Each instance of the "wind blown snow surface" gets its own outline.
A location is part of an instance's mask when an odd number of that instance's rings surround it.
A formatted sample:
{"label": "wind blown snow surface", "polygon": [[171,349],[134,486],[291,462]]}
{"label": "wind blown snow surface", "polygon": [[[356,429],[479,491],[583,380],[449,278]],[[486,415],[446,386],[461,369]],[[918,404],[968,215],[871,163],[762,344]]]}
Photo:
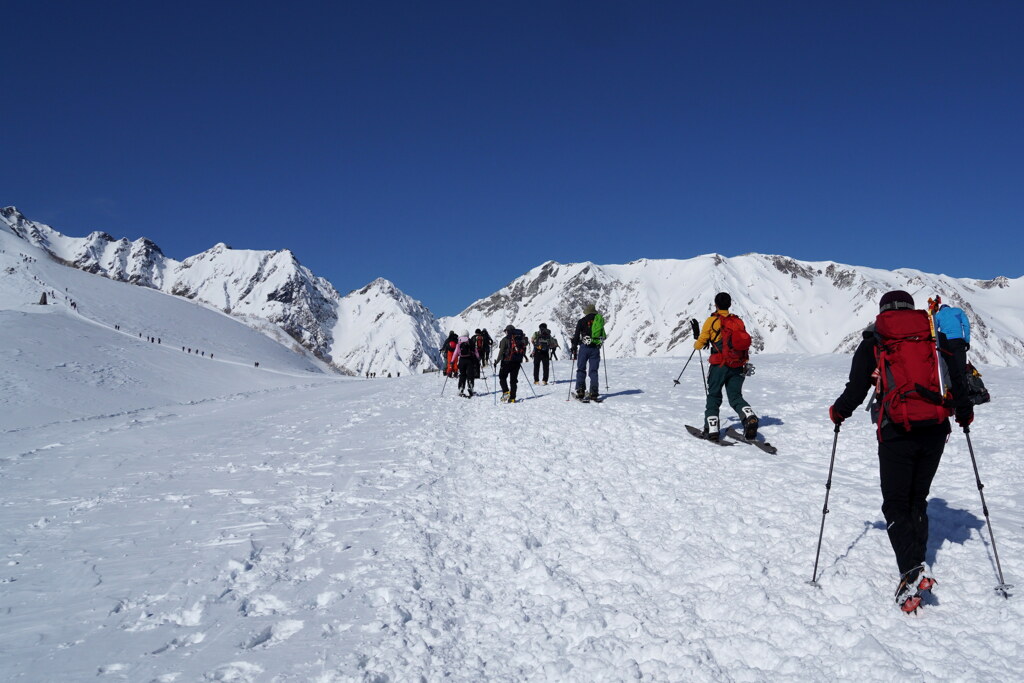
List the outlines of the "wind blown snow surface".
{"label": "wind blown snow surface", "polygon": [[[686,435],[683,424],[698,424],[703,410],[702,367],[694,360],[674,387],[685,358],[610,360],[603,405],[567,401],[569,363],[556,363],[554,384],[520,386],[521,404],[496,404],[492,377],[473,400],[458,398],[453,383],[435,375],[369,380],[333,377],[234,320],[167,296],[67,269],[26,271],[23,259],[2,253],[0,350],[0,681],[285,681],[532,680],[591,681],[1018,680],[1024,660],[1021,597],[999,597],[997,571],[964,434],[953,434],[932,488],[928,558],[940,583],[919,616],[905,617],[892,604],[897,572],[881,518],[874,432],[861,412],[840,431],[816,589],[810,585],[834,433],[825,413],[846,380],[848,356],[761,355],[744,392],[762,418],[762,434],[780,449],[773,457],[749,445],[713,446]],[[994,403],[979,408],[972,435],[1005,579],[1019,585],[1022,542],[1021,368],[985,368]],[[168,332],[159,345],[107,324],[129,309]],[[35,306],[37,276],[52,290],[78,290],[79,308]],[[181,352],[179,338],[202,336],[216,351],[214,360]]]}
{"label": "wind blown snow surface", "polygon": [[[771,456],[749,446],[713,447],[683,434],[683,423],[698,421],[703,386],[692,364],[678,389],[670,383],[680,364],[667,359],[619,361],[610,370],[608,400],[600,406],[566,402],[566,383],[540,386],[518,405],[495,405],[490,394],[464,401],[435,376],[372,381],[303,379],[281,387],[254,382],[252,391],[28,426],[4,411],[0,467],[3,564],[0,576],[0,678],[7,680],[80,680],[91,677],[133,681],[440,680],[1013,680],[1024,660],[1020,598],[1004,599],[993,592],[997,574],[964,437],[953,436],[932,490],[929,556],[940,584],[920,617],[905,618],[891,603],[896,573],[879,509],[873,434],[865,419],[854,419],[840,434],[817,588],[809,587],[832,437],[824,409],[843,384],[845,357],[762,357],[747,392],[780,454]],[[1007,426],[1021,410],[1019,369],[996,369],[986,375],[997,403],[981,409],[973,435],[1006,579],[1017,582],[1022,543],[1020,436]],[[22,366],[4,355],[3,377],[18,376]]]}

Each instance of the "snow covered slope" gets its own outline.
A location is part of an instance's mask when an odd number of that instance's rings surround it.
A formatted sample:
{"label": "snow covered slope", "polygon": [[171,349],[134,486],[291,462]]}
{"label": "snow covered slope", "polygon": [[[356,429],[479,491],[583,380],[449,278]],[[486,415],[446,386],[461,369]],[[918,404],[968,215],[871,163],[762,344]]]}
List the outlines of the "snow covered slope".
{"label": "snow covered slope", "polygon": [[971,358],[976,362],[1017,366],[1024,364],[1024,278],[960,279],[905,269],[890,271],[826,262],[802,262],[783,256],[752,254],[731,258],[710,254],[683,260],[640,260],[625,265],[565,264],[547,261],[489,297],[476,302],[457,316],[437,320],[428,309],[383,278],[341,297],[330,284],[301,265],[290,251],[235,250],[221,244],[179,263],[167,258],[147,239],[116,241],[104,233],[71,239],[8,208],[0,210],[0,226],[68,264],[115,279],[151,287],[215,307],[277,338],[285,335],[344,372],[356,375],[418,372],[436,367],[435,352],[447,330],[487,328],[495,337],[510,322],[530,332],[546,321],[555,334],[568,339],[586,303],[595,303],[606,316],[611,334],[606,352],[612,357],[688,355],[692,347],[688,322],[691,317],[704,321],[716,291],[729,291],[734,299],[733,311],[744,317],[758,353],[829,353],[850,351],[859,341],[862,328],[873,320],[881,293],[898,288],[912,292],[921,308],[935,294],[968,312],[973,324]]}
{"label": "snow covered slope", "polygon": [[379,278],[363,288],[352,292],[338,302],[338,322],[333,332],[335,362],[360,374],[376,371],[381,376],[405,370],[431,368],[435,359],[431,351],[440,347],[441,330],[432,313],[421,303],[406,295],[387,279]]}
{"label": "snow covered slope", "polygon": [[[156,245],[143,237],[133,242],[96,231],[84,238],[67,237],[49,226],[29,220],[14,207],[0,208],[0,230],[14,234],[62,263],[115,280],[149,287],[216,308],[277,339],[286,336],[344,373],[419,371],[435,367],[433,354],[425,351],[438,346],[436,321],[427,309],[381,279],[342,298],[328,281],[313,274],[287,249],[276,251],[236,250],[222,243],[180,262],[166,257]],[[375,304],[367,307],[366,292],[373,289]],[[378,318],[377,314],[384,308],[392,312]],[[372,309],[373,315],[358,315]]]}
{"label": "snow covered slope", "polygon": [[[556,362],[551,386],[521,387],[519,405],[496,404],[492,376],[468,402],[434,374],[370,381],[327,375],[313,355],[297,353],[216,310],[167,294],[64,267],[19,237],[0,231],[0,680],[240,681],[476,680],[1014,680],[1024,664],[1024,603],[996,595],[997,571],[965,439],[954,433],[932,488],[927,558],[940,582],[918,618],[903,617],[891,602],[897,572],[881,518],[873,430],[863,413],[844,423],[839,442],[816,590],[806,584],[811,574],[833,432],[825,411],[845,383],[849,357],[836,354],[762,354],[744,392],[762,418],[762,434],[780,449],[774,457],[746,445],[712,446],[685,435],[684,424],[700,422],[704,389],[696,363],[673,385],[683,361],[678,358],[613,359],[600,406],[567,402],[569,363]],[[1013,427],[1024,408],[1024,369],[982,365],[994,402],[979,408],[972,435],[1006,581],[1020,586],[1024,535],[1024,440]],[[378,281],[350,296],[345,316],[373,320],[384,329],[425,314]]]}
{"label": "snow covered slope", "polygon": [[[0,379],[0,404],[6,413],[20,416],[33,411],[33,397],[44,396],[47,402],[35,421],[65,420],[96,412],[119,411],[168,401],[192,400],[253,388],[268,380],[276,387],[282,374],[290,384],[298,377],[321,375],[326,366],[297,344],[283,345],[224,314],[148,288],[136,287],[66,267],[47,258],[46,254],[0,228],[0,353],[20,369]],[[38,305],[44,293],[48,305]]]}
{"label": "snow covered slope", "polygon": [[[880,512],[873,430],[863,413],[842,425],[816,589],[810,585],[833,433],[825,411],[845,382],[848,356],[767,355],[744,387],[779,455],[769,456],[749,446],[715,447],[687,436],[682,425],[700,420],[704,393],[696,364],[673,386],[681,359],[613,360],[603,405],[566,402],[568,362],[556,363],[554,385],[523,390],[521,404],[496,404],[489,391],[467,402],[435,375],[370,380],[264,372],[158,348],[103,327],[83,341],[69,325],[89,325],[55,305],[45,314],[6,310],[0,326],[0,382],[41,389],[21,392],[22,412],[0,411],[0,680],[9,681],[520,681],[1011,681],[1024,667],[1024,601],[997,596],[994,558],[963,434],[953,434],[932,489],[927,557],[939,582],[919,617],[905,617],[891,603],[897,573]],[[985,368],[994,403],[980,407],[972,434],[1005,578],[1020,587],[1024,544],[1024,469],[1020,461],[1021,368]],[[50,330],[32,338],[9,330],[10,315],[36,318],[20,330]],[[75,368],[51,367],[50,359],[74,359]],[[59,395],[74,383],[76,407]]]}
{"label": "snow covered slope", "polygon": [[963,308],[973,322],[971,357],[976,361],[1004,365],[1024,365],[1024,278],[977,281],[902,269],[893,272],[828,262],[803,262],[780,256],[751,254],[732,258],[709,254],[685,260],[642,260],[623,265],[567,264],[548,262],[532,270],[488,298],[477,301],[457,316],[440,320],[443,329],[486,328],[493,332],[513,323],[530,333],[545,321],[556,335],[570,337],[586,303],[595,303],[606,318],[610,336],[606,351],[610,357],[689,355],[693,345],[688,320],[695,317],[702,323],[711,311],[714,294],[726,290],[733,296],[733,312],[744,318],[758,352],[832,353],[852,350],[860,340],[860,331],[875,318],[879,296],[890,289],[907,289],[923,309],[929,296],[940,294],[944,302]]}

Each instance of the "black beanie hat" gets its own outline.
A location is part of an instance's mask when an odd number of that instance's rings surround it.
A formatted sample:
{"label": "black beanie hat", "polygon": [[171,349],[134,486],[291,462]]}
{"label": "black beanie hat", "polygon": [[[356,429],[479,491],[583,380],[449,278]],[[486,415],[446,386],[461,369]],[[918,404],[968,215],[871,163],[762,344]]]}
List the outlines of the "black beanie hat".
{"label": "black beanie hat", "polygon": [[547,327],[546,323],[541,323],[539,326],[540,329],[547,329]]}
{"label": "black beanie hat", "polygon": [[515,329],[513,325],[510,324],[504,328],[504,332],[509,333],[514,331]]}
{"label": "black beanie hat", "polygon": [[880,312],[899,309],[914,309],[914,303],[912,296],[908,292],[901,290],[894,290],[884,294],[879,301]]}
{"label": "black beanie hat", "polygon": [[717,309],[722,310],[728,310],[731,306],[731,296],[725,292],[719,292],[714,299],[714,303]]}

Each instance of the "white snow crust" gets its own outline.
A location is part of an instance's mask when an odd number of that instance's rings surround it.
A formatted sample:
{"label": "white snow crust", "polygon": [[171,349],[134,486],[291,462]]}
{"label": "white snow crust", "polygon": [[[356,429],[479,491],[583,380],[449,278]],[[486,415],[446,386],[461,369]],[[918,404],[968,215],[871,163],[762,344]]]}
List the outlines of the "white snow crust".
{"label": "white snow crust", "polygon": [[[458,398],[452,382],[431,374],[372,380],[341,378],[227,316],[152,290],[106,280],[34,257],[23,243],[0,231],[0,681],[512,681],[937,681],[1018,680],[1024,661],[1021,597],[996,594],[997,572],[965,437],[955,431],[931,491],[928,557],[939,583],[919,616],[905,617],[891,603],[897,574],[881,516],[873,429],[862,411],[840,431],[818,575],[820,588],[810,586],[833,434],[826,410],[845,382],[850,357],[837,354],[759,354],[744,393],[762,418],[762,434],[780,449],[774,457],[745,444],[722,448],[688,437],[682,425],[699,423],[703,410],[702,366],[694,360],[674,387],[686,356],[608,360],[602,370],[603,405],[567,402],[569,363],[558,362],[551,385],[520,385],[520,404],[495,404],[492,376],[473,400]],[[994,403],[980,407],[971,433],[1005,579],[1019,585],[1024,541],[1021,368],[981,366]],[[36,305],[42,290],[57,292],[56,305]],[[181,352],[183,343],[215,354],[213,358]]]}

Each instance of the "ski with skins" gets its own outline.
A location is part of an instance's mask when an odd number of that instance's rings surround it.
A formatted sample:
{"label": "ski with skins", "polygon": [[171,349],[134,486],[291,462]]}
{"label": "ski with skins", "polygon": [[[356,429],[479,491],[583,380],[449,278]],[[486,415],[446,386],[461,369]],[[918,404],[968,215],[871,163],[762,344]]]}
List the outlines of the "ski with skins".
{"label": "ski with skins", "polygon": [[729,427],[726,431],[726,435],[738,442],[748,444],[754,446],[767,453],[772,454],[777,454],[777,448],[766,441],[760,441],[756,439],[748,439],[738,430],[734,427]]}
{"label": "ski with skins", "polygon": [[724,447],[734,445],[731,441],[720,439],[716,441],[709,439],[704,435],[702,429],[689,425],[684,425],[688,433],[701,440]]}

